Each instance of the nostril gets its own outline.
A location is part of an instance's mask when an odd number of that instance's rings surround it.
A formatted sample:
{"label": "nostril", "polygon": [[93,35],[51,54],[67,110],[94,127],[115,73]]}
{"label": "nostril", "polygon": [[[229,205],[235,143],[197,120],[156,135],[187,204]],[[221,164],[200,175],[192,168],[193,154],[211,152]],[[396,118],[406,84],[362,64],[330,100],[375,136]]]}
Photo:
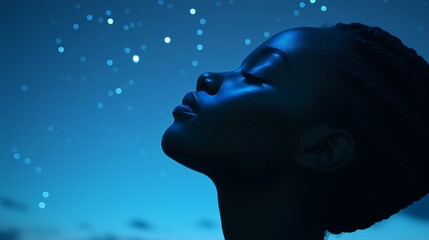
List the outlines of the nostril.
{"label": "nostril", "polygon": [[212,95],[216,94],[219,89],[220,85],[220,81],[219,79],[215,77],[213,73],[203,73],[198,77],[197,82],[196,90],[199,91],[204,91],[211,95]]}

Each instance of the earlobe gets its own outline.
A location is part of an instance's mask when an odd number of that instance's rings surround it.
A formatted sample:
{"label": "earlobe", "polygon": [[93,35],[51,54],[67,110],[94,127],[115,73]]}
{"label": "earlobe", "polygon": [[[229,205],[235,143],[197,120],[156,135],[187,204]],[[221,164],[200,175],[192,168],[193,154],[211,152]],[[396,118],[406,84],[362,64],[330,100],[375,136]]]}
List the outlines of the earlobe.
{"label": "earlobe", "polygon": [[[294,157],[294,162],[300,166],[309,169],[316,171],[333,171],[339,169],[348,163],[352,158],[354,154],[355,150],[355,144],[354,140],[352,136],[346,132],[337,130],[337,131],[329,133],[327,137],[323,138],[315,144],[311,145],[308,147],[304,147],[304,150],[298,153]],[[311,138],[315,139],[314,134]]]}

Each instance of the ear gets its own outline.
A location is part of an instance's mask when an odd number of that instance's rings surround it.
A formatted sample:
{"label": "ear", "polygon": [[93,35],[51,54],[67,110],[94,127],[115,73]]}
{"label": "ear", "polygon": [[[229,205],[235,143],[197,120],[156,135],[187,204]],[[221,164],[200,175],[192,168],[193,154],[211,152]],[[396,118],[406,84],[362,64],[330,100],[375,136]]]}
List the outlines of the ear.
{"label": "ear", "polygon": [[325,129],[314,129],[305,133],[302,137],[300,142],[301,144],[301,150],[294,155],[294,162],[300,166],[309,169],[320,172],[321,171],[331,171],[339,169],[351,160],[355,151],[355,142],[352,136],[346,132],[341,130],[329,130]]}

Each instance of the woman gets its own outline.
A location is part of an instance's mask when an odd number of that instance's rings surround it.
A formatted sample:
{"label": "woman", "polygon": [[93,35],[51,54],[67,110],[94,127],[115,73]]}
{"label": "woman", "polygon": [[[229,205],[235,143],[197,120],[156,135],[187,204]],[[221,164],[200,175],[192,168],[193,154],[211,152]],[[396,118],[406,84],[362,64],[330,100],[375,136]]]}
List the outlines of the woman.
{"label": "woman", "polygon": [[226,240],[279,239],[299,239],[318,240],[323,239],[326,231],[337,234],[367,228],[406,207],[429,192],[428,134],[429,108],[428,104],[429,66],[415,51],[404,46],[400,40],[379,28],[354,23],[325,28],[296,28],[279,33],[256,48],[236,70],[219,73],[204,73],[198,78],[196,90],[185,95],[182,104],[173,110],[174,121],[164,134],[162,142],[163,151],[174,160],[206,175],[214,182],[217,189],[223,231]]}

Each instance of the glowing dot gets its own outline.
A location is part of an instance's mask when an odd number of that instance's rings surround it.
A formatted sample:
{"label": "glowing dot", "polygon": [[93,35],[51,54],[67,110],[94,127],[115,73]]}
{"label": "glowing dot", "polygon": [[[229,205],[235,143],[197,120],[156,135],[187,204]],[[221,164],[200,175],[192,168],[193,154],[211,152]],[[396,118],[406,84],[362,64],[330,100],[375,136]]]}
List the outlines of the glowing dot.
{"label": "glowing dot", "polygon": [[115,91],[117,95],[121,94],[122,93],[122,89],[120,88],[116,88]]}
{"label": "glowing dot", "polygon": [[299,5],[301,8],[304,8],[306,4],[304,2],[300,2]]}
{"label": "glowing dot", "polygon": [[158,5],[163,5],[164,3],[164,1],[162,0],[158,0]]}
{"label": "glowing dot", "polygon": [[13,157],[15,158],[13,159],[19,160],[20,158],[20,154],[18,153],[14,153]]}
{"label": "glowing dot", "polygon": [[422,25],[418,25],[420,26],[417,26],[417,31],[422,32],[424,31],[424,27]]}
{"label": "glowing dot", "polygon": [[192,8],[190,10],[190,14],[192,15],[196,14],[196,9]]}
{"label": "glowing dot", "polygon": [[91,15],[87,15],[86,18],[88,21],[92,21],[93,20],[93,16]]}
{"label": "glowing dot", "polygon": [[202,34],[203,36],[203,30],[199,29],[197,31],[197,35],[201,36]]}
{"label": "glowing dot", "polygon": [[113,64],[113,60],[109,59],[106,61],[106,63],[108,66],[112,66]]}
{"label": "glowing dot", "polygon": [[48,193],[50,192],[44,191],[42,194],[42,195],[44,198],[48,198],[50,194]]}
{"label": "glowing dot", "polygon": [[63,48],[65,47],[58,47],[58,52],[63,53],[65,49]]}
{"label": "glowing dot", "polygon": [[251,44],[251,40],[249,39],[245,39],[245,41],[244,41],[246,45],[250,45]]}
{"label": "glowing dot", "polygon": [[165,37],[164,40],[164,42],[168,44],[169,43],[171,42],[171,38],[169,37]]}
{"label": "glowing dot", "polygon": [[24,163],[28,165],[31,164],[31,159],[27,157],[24,159]]}
{"label": "glowing dot", "polygon": [[207,24],[206,23],[206,19],[205,18],[201,18],[200,20],[200,24],[203,25]]}
{"label": "glowing dot", "polygon": [[26,86],[25,84],[21,86],[21,90],[25,92],[28,91],[29,88],[27,84]]}
{"label": "glowing dot", "polygon": [[317,0],[310,0],[310,3],[314,4],[316,1]]}
{"label": "glowing dot", "polygon": [[198,61],[197,60],[193,60],[192,62],[192,66],[197,67],[198,65]]}
{"label": "glowing dot", "polygon": [[42,172],[42,168],[40,167],[36,167],[35,170],[36,173],[39,174]]}
{"label": "glowing dot", "polygon": [[79,24],[75,23],[74,25],[73,23],[73,29],[77,30],[78,28],[79,30]]}
{"label": "glowing dot", "polygon": [[135,81],[134,83],[134,80],[129,80],[128,83],[130,86],[134,85]]}
{"label": "glowing dot", "polygon": [[129,47],[125,47],[124,50],[125,53],[128,54],[132,51],[131,50]]}
{"label": "glowing dot", "polygon": [[131,106],[127,106],[127,111],[131,112],[132,110],[133,112],[133,107]]}
{"label": "glowing dot", "polygon": [[135,27],[135,23],[133,22],[132,22],[129,24],[130,28],[134,28]]}
{"label": "glowing dot", "polygon": [[80,59],[81,62],[86,62],[86,57],[85,56],[81,56]]}
{"label": "glowing dot", "polygon": [[111,10],[106,10],[105,12],[107,16],[111,16],[112,13]]}
{"label": "glowing dot", "polygon": [[111,18],[110,17],[107,21],[107,23],[111,25],[112,24],[114,23],[114,20]]}
{"label": "glowing dot", "polygon": [[294,10],[293,14],[296,16],[298,16],[300,14],[299,10]]}
{"label": "glowing dot", "polygon": [[58,44],[61,44],[62,40],[61,42],[61,38],[58,38],[54,41]]}
{"label": "glowing dot", "polygon": [[222,4],[221,1],[216,1],[216,4],[215,2],[216,7],[221,7]]}
{"label": "glowing dot", "polygon": [[268,32],[264,32],[263,36],[266,38],[268,38],[270,35],[270,33]]}
{"label": "glowing dot", "polygon": [[133,58],[132,57],[134,63],[138,63],[140,59],[138,55],[134,55]]}
{"label": "glowing dot", "polygon": [[46,206],[47,205],[43,202],[39,202],[39,208],[44,209]]}
{"label": "glowing dot", "polygon": [[327,7],[323,5],[322,7],[321,5],[321,11],[325,12],[326,10],[327,12]]}
{"label": "glowing dot", "polygon": [[101,17],[99,17],[98,20],[99,23],[103,23],[104,21],[105,20]]}
{"label": "glowing dot", "polygon": [[143,49],[143,51],[147,49],[147,46],[144,44],[143,43],[140,47],[142,51]]}
{"label": "glowing dot", "polygon": [[202,49],[203,51],[203,45],[202,44],[198,44],[197,46],[197,50],[201,51]]}
{"label": "glowing dot", "polygon": [[97,107],[98,109],[102,109],[104,106],[104,104],[100,102],[98,104],[97,102]]}
{"label": "glowing dot", "polygon": [[126,32],[127,31],[129,30],[129,25],[124,25],[123,28]]}
{"label": "glowing dot", "polygon": [[51,125],[47,127],[47,131],[52,132],[54,129],[55,128]]}
{"label": "glowing dot", "polygon": [[139,153],[141,153],[139,154],[143,156],[147,154],[146,150],[145,149],[141,149]]}

